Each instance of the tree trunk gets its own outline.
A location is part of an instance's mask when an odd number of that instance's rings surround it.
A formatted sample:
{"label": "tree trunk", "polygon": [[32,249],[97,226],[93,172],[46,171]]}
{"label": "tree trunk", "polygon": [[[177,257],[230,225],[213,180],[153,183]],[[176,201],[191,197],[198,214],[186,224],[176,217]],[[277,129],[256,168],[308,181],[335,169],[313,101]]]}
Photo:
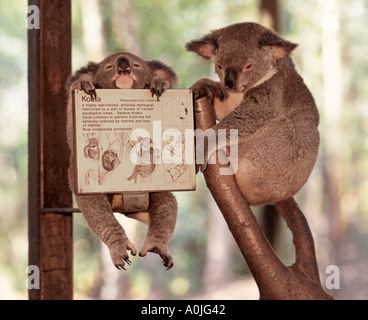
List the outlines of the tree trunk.
{"label": "tree trunk", "polygon": [[339,0],[320,0],[321,10],[322,34],[322,51],[324,84],[323,89],[324,96],[323,111],[324,115],[325,141],[323,163],[325,198],[329,229],[329,237],[334,245],[330,247],[330,255],[329,260],[337,264],[339,243],[344,234],[340,200],[340,179],[339,175],[341,167],[340,165],[341,135],[340,129],[342,97],[341,69],[339,35]]}
{"label": "tree trunk", "polygon": [[231,263],[232,249],[229,231],[227,226],[215,201],[211,198],[209,207],[207,244],[206,257],[203,276],[204,284],[207,291],[216,286],[226,283],[230,280],[229,274],[230,276],[229,270],[231,270]]}
{"label": "tree trunk", "polygon": [[133,0],[127,0],[123,1],[118,1],[113,3],[112,26],[112,32],[117,40],[119,45],[123,47],[122,50],[130,52],[138,56],[142,56],[142,50],[141,45],[139,39],[139,33],[138,20],[136,13],[135,4]]}
{"label": "tree trunk", "polygon": [[89,60],[94,61],[101,61],[106,55],[106,45],[103,33],[103,25],[99,7],[97,0],[83,0],[81,4],[81,8],[83,32],[83,40],[86,53]]}

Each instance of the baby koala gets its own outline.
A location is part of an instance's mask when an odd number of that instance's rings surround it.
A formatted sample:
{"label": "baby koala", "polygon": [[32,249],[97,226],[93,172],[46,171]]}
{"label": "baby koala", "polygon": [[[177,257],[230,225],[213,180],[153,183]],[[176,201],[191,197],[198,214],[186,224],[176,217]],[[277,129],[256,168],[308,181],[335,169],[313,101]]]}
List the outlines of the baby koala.
{"label": "baby koala", "polygon": [[[76,89],[83,90],[93,98],[97,98],[95,89],[151,89],[152,95],[156,95],[158,99],[167,89],[175,87],[177,83],[177,77],[174,71],[162,62],[154,60],[146,61],[129,52],[120,52],[109,56],[99,63],[91,62],[71,76],[67,85],[69,99],[67,107],[67,139],[71,151],[69,173],[69,180],[71,189],[75,193],[75,161],[73,135],[72,91]],[[114,217],[109,195],[105,194],[81,195],[75,194],[77,203],[85,218],[91,230],[108,246],[113,264],[119,269],[125,269],[125,263],[130,263],[128,251],[135,256],[137,252],[135,246],[129,240],[122,226]],[[139,255],[144,257],[149,251],[159,254],[167,270],[173,266],[173,259],[170,254],[168,245],[175,227],[177,214],[177,202],[172,193],[168,192],[149,193],[149,212],[128,215],[143,222],[148,222],[148,233]],[[89,147],[86,151],[90,156],[94,157],[93,141],[90,141]]]}
{"label": "baby koala", "polygon": [[[250,205],[258,205],[273,204],[291,197],[302,187],[307,180],[315,163],[318,154],[319,140],[318,126],[319,122],[319,114],[312,96],[300,75],[296,71],[290,55],[297,45],[282,38],[273,31],[255,23],[238,23],[212,32],[197,40],[190,41],[186,46],[189,51],[193,51],[213,63],[221,82],[203,78],[194,83],[191,88],[196,99],[206,96],[211,100],[219,123],[213,127],[217,136],[220,129],[225,129],[229,133],[230,129],[238,129],[238,161],[235,176],[238,187]],[[210,149],[209,156],[216,151]],[[206,169],[204,164],[202,170]]]}

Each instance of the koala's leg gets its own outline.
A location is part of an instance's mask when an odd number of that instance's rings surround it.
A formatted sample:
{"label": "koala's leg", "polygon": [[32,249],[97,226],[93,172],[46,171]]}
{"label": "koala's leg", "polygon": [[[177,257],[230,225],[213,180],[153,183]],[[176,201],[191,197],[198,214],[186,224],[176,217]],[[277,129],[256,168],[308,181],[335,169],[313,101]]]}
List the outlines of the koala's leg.
{"label": "koala's leg", "polygon": [[129,241],[123,228],[114,216],[110,203],[109,203],[106,195],[76,195],[76,199],[79,207],[83,214],[91,230],[108,246],[113,264],[119,269],[124,269],[124,261],[130,264],[129,256],[127,250],[130,250],[132,255],[136,255],[136,250],[133,244]]}
{"label": "koala's leg", "polygon": [[163,260],[163,263],[167,270],[173,266],[173,259],[170,254],[168,244],[175,228],[177,213],[177,203],[173,194],[169,192],[165,192],[161,193],[150,193],[149,223],[148,233],[143,247],[139,253],[140,256],[145,256],[149,252],[158,253]]}
{"label": "koala's leg", "polygon": [[[110,204],[106,195],[75,195],[77,203],[85,218],[91,230],[96,234],[98,238],[108,246],[113,264],[119,269],[125,269],[125,262],[130,264],[129,256],[127,251],[130,250],[132,255],[136,255],[137,251],[133,244],[128,239],[124,230],[114,215]],[[73,182],[74,178],[72,167],[69,169],[70,181]]]}

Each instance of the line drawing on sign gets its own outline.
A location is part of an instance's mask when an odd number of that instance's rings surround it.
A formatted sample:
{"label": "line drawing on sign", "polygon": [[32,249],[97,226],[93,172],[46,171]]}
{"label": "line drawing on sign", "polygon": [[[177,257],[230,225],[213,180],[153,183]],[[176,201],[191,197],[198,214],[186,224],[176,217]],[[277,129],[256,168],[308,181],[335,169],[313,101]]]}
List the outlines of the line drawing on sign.
{"label": "line drawing on sign", "polygon": [[97,165],[97,169],[90,168],[85,172],[84,177],[85,183],[88,185],[102,185],[106,183],[107,175],[111,174],[118,167],[122,160],[124,152],[127,151],[127,135],[124,131],[120,133],[84,133],[83,137],[85,141],[83,152],[85,158],[91,160]]}
{"label": "line drawing on sign", "polygon": [[187,126],[187,120],[188,110],[186,106],[187,105],[183,99],[187,100],[183,97],[174,97],[170,99],[162,106],[164,125],[167,123],[170,123],[170,125],[179,126]]}

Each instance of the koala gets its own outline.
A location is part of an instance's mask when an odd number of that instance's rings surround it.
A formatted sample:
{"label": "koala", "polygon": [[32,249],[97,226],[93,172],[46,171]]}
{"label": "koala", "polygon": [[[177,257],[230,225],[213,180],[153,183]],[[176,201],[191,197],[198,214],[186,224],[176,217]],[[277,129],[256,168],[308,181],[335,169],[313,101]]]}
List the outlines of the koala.
{"label": "koala", "polygon": [[[186,49],[194,52],[213,63],[221,82],[203,78],[198,80],[191,86],[196,100],[206,96],[210,99],[218,122],[213,128],[218,137],[218,129],[238,129],[238,160],[235,178],[240,190],[249,204],[255,206],[276,203],[294,196],[308,179],[317,157],[319,144],[319,114],[312,95],[296,70],[290,55],[297,45],[282,38],[273,31],[256,23],[239,23],[215,30],[201,38],[187,43]],[[216,150],[209,150],[205,160]],[[226,147],[228,152],[231,142],[227,142]],[[205,170],[207,162],[200,166]]]}
{"label": "koala", "polygon": [[84,151],[85,156],[97,160],[99,159],[99,152],[98,145],[98,141],[96,138],[93,138],[89,139],[89,144],[85,146]]}
{"label": "koala", "polygon": [[[158,99],[168,89],[176,86],[177,77],[174,71],[162,62],[154,60],[146,61],[129,52],[120,52],[109,56],[99,63],[91,62],[71,76],[67,84],[69,99],[67,107],[67,137],[71,152],[69,172],[69,180],[71,189],[75,193],[75,166],[73,134],[72,101],[72,92],[76,89],[83,90],[93,98],[97,98],[95,88],[104,89],[149,89]],[[130,264],[128,250],[134,257],[138,251],[128,238],[123,228],[114,216],[110,200],[112,196],[105,194],[81,195],[75,194],[77,203],[85,218],[91,230],[106,244],[109,249],[113,264],[119,269],[125,269],[125,263]],[[175,227],[177,214],[177,202],[172,193],[168,192],[149,193],[150,206],[149,213],[127,214],[128,217],[133,217],[140,221],[148,223],[148,232],[143,247],[139,252],[139,256],[145,256],[149,251],[159,254],[167,270],[173,266],[173,259],[170,254],[168,245]],[[114,154],[109,153],[104,156],[104,164],[109,168],[114,163]],[[93,157],[95,141],[91,141],[84,151]]]}

